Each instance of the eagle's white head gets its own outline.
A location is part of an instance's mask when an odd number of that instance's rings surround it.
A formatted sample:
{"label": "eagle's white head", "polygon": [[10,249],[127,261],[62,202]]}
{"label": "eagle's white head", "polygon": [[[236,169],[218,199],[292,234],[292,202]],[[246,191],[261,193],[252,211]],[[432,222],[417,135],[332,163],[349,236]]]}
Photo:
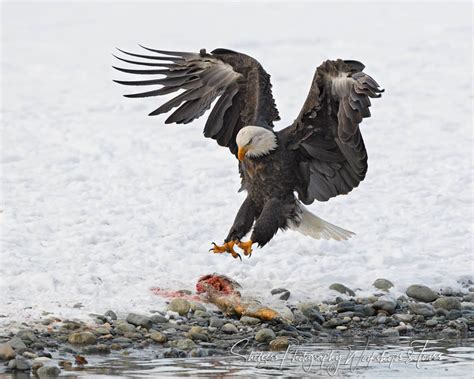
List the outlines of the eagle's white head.
{"label": "eagle's white head", "polygon": [[277,148],[277,140],[276,136],[272,131],[262,127],[254,126],[246,126],[239,131],[236,137],[236,141],[238,148],[238,159],[242,162],[246,155],[250,157],[259,157],[269,153]]}

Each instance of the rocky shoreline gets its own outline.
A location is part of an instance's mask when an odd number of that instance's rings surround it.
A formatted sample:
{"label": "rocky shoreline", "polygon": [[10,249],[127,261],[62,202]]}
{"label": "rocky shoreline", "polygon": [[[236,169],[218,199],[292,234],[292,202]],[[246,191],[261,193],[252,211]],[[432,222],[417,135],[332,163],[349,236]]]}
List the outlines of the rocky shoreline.
{"label": "rocky shoreline", "polygon": [[400,336],[432,338],[472,338],[474,334],[474,287],[471,281],[464,283],[462,290],[457,291],[447,288],[436,291],[423,285],[415,284],[408,287],[405,295],[396,298],[389,293],[393,284],[385,279],[377,279],[373,284],[376,289],[373,295],[365,297],[357,296],[353,290],[339,283],[332,284],[329,288],[342,294],[332,301],[320,303],[310,302],[292,303],[290,291],[281,287],[271,292],[283,305],[282,317],[267,321],[245,315],[239,318],[227,316],[211,305],[178,297],[170,300],[167,309],[150,311],[148,315],[132,313],[121,319],[111,310],[101,314],[91,314],[90,322],[57,318],[45,312],[41,320],[24,324],[17,330],[9,328],[0,332],[0,361],[3,365],[0,372],[29,372],[41,378],[56,376],[63,371],[87,368],[87,358],[94,355],[127,354],[133,350],[150,348],[154,355],[149,359],[218,356],[229,356],[232,349],[258,350],[285,351],[289,345],[336,341],[345,339],[380,338],[395,343]]}

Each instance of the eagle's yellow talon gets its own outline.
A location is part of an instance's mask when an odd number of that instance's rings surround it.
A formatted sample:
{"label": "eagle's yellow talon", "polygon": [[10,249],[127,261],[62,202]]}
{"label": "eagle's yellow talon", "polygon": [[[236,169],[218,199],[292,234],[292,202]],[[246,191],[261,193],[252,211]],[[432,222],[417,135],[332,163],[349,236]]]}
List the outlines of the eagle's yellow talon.
{"label": "eagle's yellow talon", "polygon": [[250,257],[252,253],[253,249],[252,248],[253,241],[251,240],[250,240],[246,242],[237,241],[237,246],[243,250],[244,254],[245,255]]}
{"label": "eagle's yellow talon", "polygon": [[241,257],[234,249],[235,242],[234,241],[230,241],[226,243],[225,243],[221,246],[218,245],[213,242],[212,243],[213,247],[209,250],[216,254],[225,253],[229,253],[231,254],[233,258],[237,258],[241,259]]}

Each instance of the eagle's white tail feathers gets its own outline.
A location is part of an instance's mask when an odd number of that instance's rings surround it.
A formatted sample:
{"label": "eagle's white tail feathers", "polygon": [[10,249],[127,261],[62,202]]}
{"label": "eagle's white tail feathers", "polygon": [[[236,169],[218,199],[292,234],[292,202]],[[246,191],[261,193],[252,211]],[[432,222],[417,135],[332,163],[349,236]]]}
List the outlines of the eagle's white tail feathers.
{"label": "eagle's white tail feathers", "polygon": [[346,240],[352,237],[355,233],[332,224],[320,218],[312,213],[300,203],[299,206],[301,211],[299,224],[291,223],[290,228],[303,234],[304,235],[317,239],[323,239]]}

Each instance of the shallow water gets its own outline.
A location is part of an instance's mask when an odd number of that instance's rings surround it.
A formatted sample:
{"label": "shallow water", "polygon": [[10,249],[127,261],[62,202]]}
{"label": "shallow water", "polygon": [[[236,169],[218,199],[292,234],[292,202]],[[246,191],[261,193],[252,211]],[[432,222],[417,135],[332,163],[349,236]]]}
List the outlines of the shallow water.
{"label": "shallow water", "polygon": [[[301,346],[291,345],[287,352],[271,352],[257,351],[241,353],[236,349],[231,356],[198,358],[172,359],[149,359],[157,353],[152,350],[136,351],[127,356],[117,354],[104,357],[88,357],[89,365],[83,369],[72,371],[63,371],[61,376],[69,378],[153,378],[184,377],[223,378],[233,376],[248,378],[273,377],[307,377],[311,376],[380,378],[381,377],[419,377],[442,378],[447,377],[472,378],[474,371],[474,339],[454,340],[415,340],[406,338],[395,344],[380,344],[357,341],[350,343],[317,344]],[[28,375],[3,372],[0,378],[28,378]]]}

